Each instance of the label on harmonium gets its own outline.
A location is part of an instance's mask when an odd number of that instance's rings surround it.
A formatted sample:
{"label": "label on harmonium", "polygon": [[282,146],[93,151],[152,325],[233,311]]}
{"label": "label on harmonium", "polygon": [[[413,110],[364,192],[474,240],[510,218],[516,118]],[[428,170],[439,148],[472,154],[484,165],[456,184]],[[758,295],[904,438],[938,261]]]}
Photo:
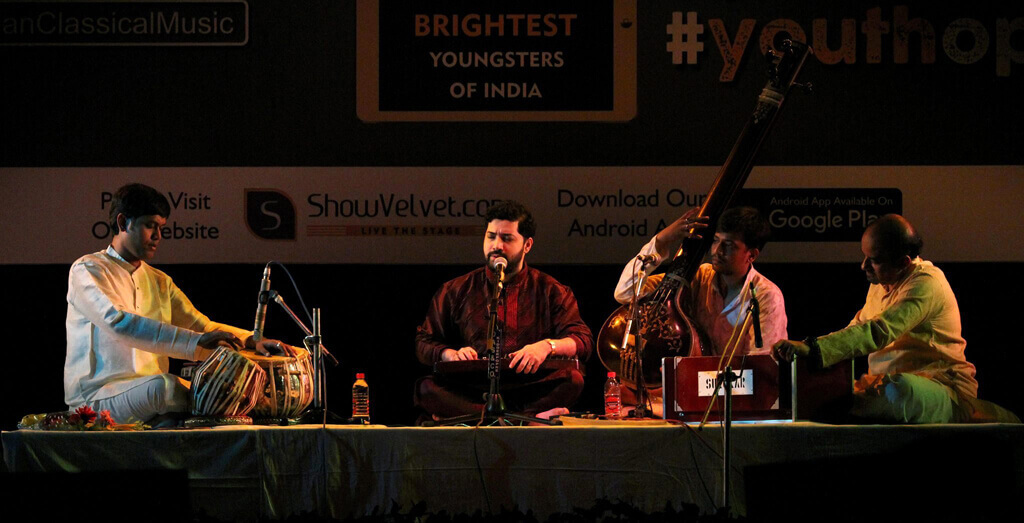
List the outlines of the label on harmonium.
{"label": "label on harmonium", "polygon": [[[754,395],[753,373],[753,369],[744,369],[733,383],[732,390],[732,395]],[[712,395],[715,389],[715,384],[718,371],[703,371],[697,373],[697,378],[698,396],[704,397]],[[724,396],[724,388],[719,388],[718,396]]]}

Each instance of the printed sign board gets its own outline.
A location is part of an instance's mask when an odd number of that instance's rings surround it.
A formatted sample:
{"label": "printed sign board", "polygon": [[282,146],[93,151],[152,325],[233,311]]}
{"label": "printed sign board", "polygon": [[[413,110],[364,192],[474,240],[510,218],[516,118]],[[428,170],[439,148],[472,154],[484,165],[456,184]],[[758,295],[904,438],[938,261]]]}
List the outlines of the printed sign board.
{"label": "printed sign board", "polygon": [[485,2],[463,1],[358,0],[357,5],[357,111],[360,119],[367,122],[388,121],[625,121],[633,118],[636,111],[636,2],[623,0],[579,0],[556,2],[534,0]]}

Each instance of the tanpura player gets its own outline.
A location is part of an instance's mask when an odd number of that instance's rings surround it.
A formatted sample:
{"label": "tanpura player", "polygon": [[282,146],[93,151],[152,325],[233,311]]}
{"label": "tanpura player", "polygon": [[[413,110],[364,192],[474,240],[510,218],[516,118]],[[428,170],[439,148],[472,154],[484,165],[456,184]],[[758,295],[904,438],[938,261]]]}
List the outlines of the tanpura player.
{"label": "tanpura player", "polygon": [[[750,287],[754,287],[759,304],[761,329],[765,347],[759,351],[754,345],[752,329],[748,329],[741,337],[737,354],[768,353],[773,342],[786,337],[787,320],[783,295],[777,286],[757,271],[753,264],[765,247],[771,228],[758,211],[749,207],[737,207],[725,211],[719,218],[710,251],[710,262],[700,266],[689,287],[693,318],[710,338],[712,351],[717,354],[722,353],[738,322],[742,322],[750,300]],[[651,267],[656,267],[668,261],[693,230],[697,239],[707,224],[707,218],[696,216],[697,210],[693,209],[662,230],[641,249],[638,256],[654,256]],[[615,300],[626,305],[632,299],[636,273],[635,261],[631,261],[624,267],[615,291]],[[648,278],[640,293],[642,297],[657,288],[664,275],[655,275]]]}
{"label": "tanpura player", "polygon": [[[747,328],[738,338],[736,354],[769,353],[772,344],[787,336],[787,320],[783,295],[777,286],[757,271],[753,265],[766,245],[771,227],[758,211],[750,207],[737,207],[725,211],[719,218],[710,251],[710,263],[703,263],[684,292],[688,292],[691,318],[707,336],[714,354],[723,354],[738,323],[742,323],[751,300],[751,286],[755,289],[759,307],[759,318],[763,341],[763,349],[756,348],[752,328]],[[685,239],[692,236],[699,239],[703,229],[708,226],[707,217],[697,217],[697,209],[691,209],[653,237],[624,268],[615,290],[615,300],[626,305],[633,298],[638,257],[653,257],[650,267],[657,267],[670,260]],[[641,297],[655,290],[664,278],[662,273],[648,278],[640,292]],[[656,415],[661,415],[660,389],[651,389],[652,409]],[[624,402],[635,403],[631,393],[625,393]]]}

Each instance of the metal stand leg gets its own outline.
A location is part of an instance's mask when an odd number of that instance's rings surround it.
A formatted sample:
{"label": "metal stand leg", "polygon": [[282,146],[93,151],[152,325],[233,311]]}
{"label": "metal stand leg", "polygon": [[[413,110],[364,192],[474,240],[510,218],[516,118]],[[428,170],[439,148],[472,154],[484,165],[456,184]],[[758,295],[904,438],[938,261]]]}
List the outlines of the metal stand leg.
{"label": "metal stand leg", "polygon": [[314,394],[313,405],[299,419],[299,424],[343,424],[347,421],[326,409],[325,370],[323,363],[324,353],[321,349],[320,322],[320,308],[313,308],[313,326],[312,333],[304,339],[304,343],[312,358],[314,381]]}

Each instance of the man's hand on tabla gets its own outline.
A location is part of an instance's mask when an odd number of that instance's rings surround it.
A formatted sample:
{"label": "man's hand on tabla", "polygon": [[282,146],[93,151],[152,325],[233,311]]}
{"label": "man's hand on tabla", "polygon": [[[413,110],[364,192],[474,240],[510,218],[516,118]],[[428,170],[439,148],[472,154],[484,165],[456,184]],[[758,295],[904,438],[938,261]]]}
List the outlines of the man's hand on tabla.
{"label": "man's hand on tabla", "polygon": [[805,357],[810,354],[810,348],[807,344],[800,341],[790,340],[780,340],[773,345],[772,352],[777,360],[789,362],[793,361],[794,356]]}
{"label": "man's hand on tabla", "polygon": [[480,359],[475,349],[467,346],[457,350],[453,349],[445,349],[441,355],[441,360],[446,362],[451,361],[462,361],[475,360]]}
{"label": "man's hand on tabla", "polygon": [[551,351],[551,346],[545,341],[541,341],[524,346],[521,350],[511,353],[512,358],[508,366],[513,369],[518,373],[526,373],[531,374],[536,373],[540,366],[547,358]]}
{"label": "man's hand on tabla", "polygon": [[295,348],[278,340],[274,339],[263,338],[258,342],[254,341],[253,336],[249,336],[246,340],[244,345],[246,349],[251,350],[260,355],[265,356],[281,356],[296,357],[298,352]]}
{"label": "man's hand on tabla", "polygon": [[234,335],[225,331],[214,330],[203,334],[198,341],[198,346],[212,351],[220,346],[226,346],[237,350],[243,348],[243,342]]}

